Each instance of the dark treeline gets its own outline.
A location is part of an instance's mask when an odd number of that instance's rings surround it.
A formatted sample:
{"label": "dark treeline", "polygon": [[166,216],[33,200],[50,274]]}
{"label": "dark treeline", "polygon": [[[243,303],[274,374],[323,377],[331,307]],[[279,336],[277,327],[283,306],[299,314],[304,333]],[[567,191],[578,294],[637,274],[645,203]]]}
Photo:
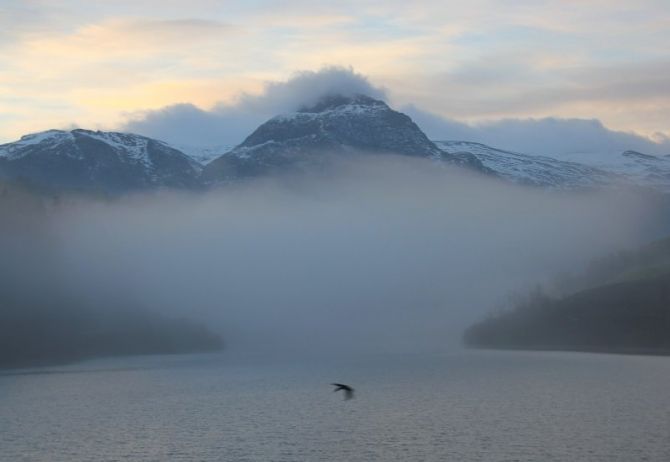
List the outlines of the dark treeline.
{"label": "dark treeline", "polygon": [[77,306],[75,302],[61,300],[31,305],[22,300],[14,304],[5,300],[0,300],[0,367],[22,367],[62,363],[89,358],[124,355],[185,353],[216,350],[222,347],[222,338],[199,325],[182,319],[173,319],[137,309],[123,309],[101,310],[89,307]]}
{"label": "dark treeline", "polygon": [[222,348],[222,340],[218,335],[195,323],[182,319],[174,319],[142,309],[125,295],[99,297],[83,296],[62,282],[63,267],[58,250],[58,240],[50,232],[50,222],[57,213],[61,198],[33,194],[20,185],[0,184],[0,316],[0,368],[53,364],[89,358],[117,355],[180,353],[215,350]]}
{"label": "dark treeline", "polygon": [[636,251],[620,252],[593,262],[580,276],[571,278],[572,287],[588,287],[567,295],[551,297],[536,289],[510,309],[502,311],[470,327],[464,334],[464,341],[468,346],[494,348],[553,349],[670,354],[670,238],[650,244]]}

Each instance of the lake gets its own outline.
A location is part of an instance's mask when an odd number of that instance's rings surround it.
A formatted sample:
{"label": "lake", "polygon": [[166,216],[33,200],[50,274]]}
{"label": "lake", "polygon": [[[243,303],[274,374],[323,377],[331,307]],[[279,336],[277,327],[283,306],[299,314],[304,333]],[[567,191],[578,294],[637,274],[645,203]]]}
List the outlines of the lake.
{"label": "lake", "polygon": [[[5,461],[469,461],[670,461],[670,357],[658,357],[546,352],[457,351],[449,354],[382,356],[288,360],[234,357],[228,354],[113,358],[64,366],[0,373],[0,460]],[[340,393],[332,393],[331,382],[349,383],[356,389],[356,398],[345,402]]]}

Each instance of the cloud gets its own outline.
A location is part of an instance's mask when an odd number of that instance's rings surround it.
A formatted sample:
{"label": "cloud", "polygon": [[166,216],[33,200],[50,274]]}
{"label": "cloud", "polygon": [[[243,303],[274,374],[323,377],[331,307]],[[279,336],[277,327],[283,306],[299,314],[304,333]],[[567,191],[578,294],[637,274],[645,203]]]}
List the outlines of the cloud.
{"label": "cloud", "polygon": [[22,40],[29,36],[36,34],[44,30],[46,24],[49,24],[51,28],[58,29],[59,25],[57,19],[51,10],[45,11],[37,1],[33,0],[4,0],[0,8],[0,47],[6,47]]}
{"label": "cloud", "polygon": [[148,111],[131,114],[130,118],[121,129],[179,144],[192,145],[232,145],[240,142],[264,121],[278,114],[297,110],[302,106],[313,104],[321,97],[332,94],[354,95],[363,94],[382,99],[386,98],[386,91],[370,83],[366,77],[348,68],[330,66],[317,71],[306,71],[295,73],[289,80],[278,82],[268,82],[259,94],[242,93],[231,103],[219,103],[210,110],[201,109],[191,104],[182,104],[172,105],[158,110]]}
{"label": "cloud", "polygon": [[[162,49],[167,45],[172,46],[189,47],[211,38],[219,38],[240,29],[234,26],[218,21],[193,18],[187,19],[119,21],[111,22],[103,28],[93,27],[88,31],[91,35],[91,40],[98,43],[103,42],[108,38],[126,45],[145,46]],[[99,33],[102,37],[97,37],[95,33]],[[188,36],[188,41],[183,40]]]}
{"label": "cloud", "polygon": [[406,106],[402,110],[412,117],[432,140],[463,140],[479,142],[500,148],[527,153],[558,157],[578,153],[618,153],[628,150],[635,150],[654,155],[670,155],[670,140],[664,135],[659,133],[652,139],[635,133],[611,130],[596,119],[559,118],[551,117],[535,119],[506,119],[476,124],[468,124],[427,112],[415,106]]}
{"label": "cloud", "polygon": [[471,122],[507,118],[550,117],[573,118],[598,118],[608,126],[620,130],[634,130],[649,136],[656,132],[667,132],[665,121],[670,117],[670,86],[664,76],[670,72],[670,63],[666,56],[639,56],[629,51],[619,51],[620,56],[615,60],[598,59],[584,52],[567,53],[559,44],[567,47],[568,39],[557,40],[555,45],[548,45],[539,50],[531,47],[482,53],[465,58],[446,69],[422,69],[422,73],[391,85],[397,98],[443,116]]}
{"label": "cloud", "polygon": [[241,95],[238,106],[256,111],[269,111],[275,113],[295,110],[304,105],[310,105],[315,103],[324,96],[337,94],[347,96],[352,96],[358,94],[365,94],[369,96],[382,99],[386,97],[385,90],[372,85],[366,77],[355,72],[350,68],[333,66],[324,68],[319,71],[305,71],[296,73],[292,78],[284,82],[276,82],[268,83],[262,95]]}
{"label": "cloud", "polygon": [[86,66],[88,61],[100,63],[112,60],[136,60],[155,61],[164,56],[185,58],[185,54],[194,53],[207,42],[218,43],[240,29],[221,22],[199,19],[157,20],[142,20],[123,18],[114,18],[99,23],[85,24],[65,33],[53,33],[42,36],[33,36],[24,42],[24,52],[39,56],[48,56],[74,63],[79,66]]}
{"label": "cloud", "polygon": [[[666,132],[670,109],[667,84],[668,11],[661,0],[633,3],[624,0],[579,2],[580,8],[565,8],[565,1],[507,2],[502,7],[499,0],[441,3],[428,0],[417,4],[372,1],[319,4],[302,0],[283,2],[267,0],[223,7],[215,0],[118,0],[83,8],[81,1],[3,0],[0,7],[0,46],[4,50],[0,86],[11,90],[11,96],[30,102],[21,105],[29,114],[1,127],[0,138],[13,139],[27,132],[60,126],[74,120],[85,126],[119,127],[126,111],[153,110],[183,102],[207,109],[239,92],[258,92],[263,81],[285,79],[295,69],[318,69],[328,63],[353,67],[391,90],[394,103],[412,103],[443,116],[470,122],[506,118],[544,117],[585,118],[596,117],[609,127],[643,133]],[[46,107],[42,100],[71,106],[67,112]],[[13,114],[22,109],[9,98],[0,100]]]}
{"label": "cloud", "polygon": [[[309,105],[323,95],[335,93],[348,94],[360,93],[383,99],[389,99],[386,91],[373,84],[365,77],[349,68],[328,67],[318,71],[299,72],[286,81],[266,83],[263,91],[258,94],[243,93],[232,103],[219,103],[209,111],[190,104],[173,105],[158,110],[135,113],[122,129],[185,145],[234,145],[240,142],[260,124],[277,114],[294,111],[303,105]],[[454,139],[480,142],[504,149],[559,157],[563,155],[582,152],[617,153],[630,149],[652,154],[670,154],[670,141],[660,133],[654,140],[637,134],[611,130],[596,119],[562,118],[507,118],[495,121],[470,124],[431,113],[412,104],[399,109],[412,117],[432,140]]]}
{"label": "cloud", "polygon": [[257,126],[264,121],[262,114],[246,113],[242,110],[236,111],[231,107],[220,105],[212,110],[204,110],[192,104],[185,103],[173,105],[157,110],[136,113],[119,129],[126,131],[137,133],[179,145],[198,146],[234,145],[239,143]]}

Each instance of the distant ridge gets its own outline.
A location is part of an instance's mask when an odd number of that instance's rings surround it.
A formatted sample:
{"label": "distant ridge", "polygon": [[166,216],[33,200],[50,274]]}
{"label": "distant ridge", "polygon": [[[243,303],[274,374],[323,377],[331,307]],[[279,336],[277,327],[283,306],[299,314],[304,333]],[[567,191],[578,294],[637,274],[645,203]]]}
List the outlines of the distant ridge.
{"label": "distant ridge", "polygon": [[463,141],[435,141],[436,145],[445,151],[450,153],[467,152],[473,154],[486,167],[494,171],[501,177],[519,184],[562,190],[587,189],[599,187],[618,182],[625,182],[625,177],[594,167],[574,162],[562,161],[549,157],[524,154],[498,149],[479,143]]}
{"label": "distant ridge", "polygon": [[0,179],[18,182],[38,191],[57,193],[67,191],[93,192],[116,195],[136,191],[163,189],[201,189],[250,178],[292,172],[310,172],[328,165],[334,157],[355,157],[364,154],[390,154],[431,160],[439,164],[456,165],[522,185],[559,190],[581,190],[620,185],[670,194],[670,156],[654,156],[630,150],[609,155],[574,154],[569,160],[508,151],[478,143],[459,140],[431,141],[407,115],[392,109],[383,101],[363,95],[347,96],[329,95],[310,106],[303,107],[292,113],[278,115],[259,126],[240,144],[232,148],[224,146],[211,147],[175,146],[165,142],[135,134],[86,130],[52,130],[23,136],[19,141],[0,145]]}

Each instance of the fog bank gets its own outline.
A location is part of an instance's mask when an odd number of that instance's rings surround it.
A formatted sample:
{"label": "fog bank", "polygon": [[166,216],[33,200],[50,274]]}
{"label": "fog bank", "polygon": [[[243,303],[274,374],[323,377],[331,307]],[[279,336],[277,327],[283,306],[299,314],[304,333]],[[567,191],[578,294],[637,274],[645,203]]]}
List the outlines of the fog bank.
{"label": "fog bank", "polygon": [[578,269],[590,258],[652,238],[657,213],[644,196],[622,192],[560,194],[520,187],[423,161],[385,156],[343,163],[337,170],[310,177],[289,177],[245,183],[204,194],[159,193],[129,197],[113,202],[70,200],[50,212],[49,235],[61,283],[90,300],[129,297],[147,309],[206,321],[211,328],[220,329],[230,350],[285,351],[313,351],[339,349],[381,351],[420,351],[458,345],[463,327],[500,303],[510,290],[520,290],[562,271]]}

